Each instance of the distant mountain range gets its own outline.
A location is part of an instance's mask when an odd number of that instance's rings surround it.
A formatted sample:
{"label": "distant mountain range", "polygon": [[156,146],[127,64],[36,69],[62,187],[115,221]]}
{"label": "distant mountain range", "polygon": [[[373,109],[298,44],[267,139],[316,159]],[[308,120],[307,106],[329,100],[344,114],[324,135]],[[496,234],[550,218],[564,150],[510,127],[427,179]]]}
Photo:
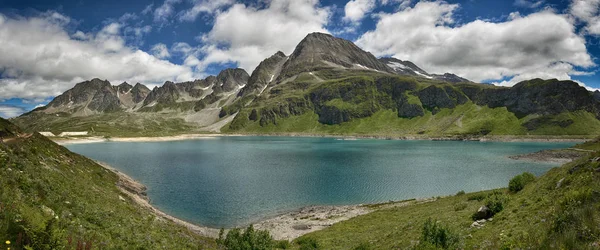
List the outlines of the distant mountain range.
{"label": "distant mountain range", "polygon": [[[155,134],[209,131],[252,133],[380,134],[393,135],[449,135],[524,134],[598,134],[600,112],[600,93],[591,93],[574,82],[536,79],[520,83],[510,89],[475,83],[450,73],[440,75],[428,73],[411,62],[392,58],[377,58],[349,41],[326,34],[313,33],[306,36],[289,57],[280,51],[261,62],[250,76],[244,69],[228,69],[205,79],[179,83],[168,82],[151,90],[139,82],[133,86],[125,82],[115,86],[106,80],[94,79],[80,83],[53,100],[46,106],[37,109],[12,120],[25,129],[40,131],[89,131],[100,135]],[[585,128],[579,123],[587,123],[589,128]]]}

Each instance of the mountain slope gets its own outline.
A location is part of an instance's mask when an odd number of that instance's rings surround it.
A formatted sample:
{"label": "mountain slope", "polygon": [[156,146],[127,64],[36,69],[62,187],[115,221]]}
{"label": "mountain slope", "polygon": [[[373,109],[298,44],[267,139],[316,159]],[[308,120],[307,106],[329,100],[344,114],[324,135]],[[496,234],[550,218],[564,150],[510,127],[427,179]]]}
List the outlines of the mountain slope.
{"label": "mountain slope", "polygon": [[93,248],[120,249],[155,248],[178,249],[203,248],[216,249],[214,240],[197,236],[187,229],[155,215],[150,211],[138,205],[117,186],[126,187],[115,173],[109,171],[91,160],[71,152],[38,134],[26,134],[6,120],[0,119],[0,239],[12,241],[11,249],[21,249],[27,246],[33,249],[88,249]]}
{"label": "mountain slope", "polygon": [[423,77],[430,79],[434,79],[446,82],[456,83],[461,82],[470,82],[469,80],[460,77],[454,74],[448,73],[441,75],[434,74],[430,74],[423,70],[413,63],[409,61],[404,61],[394,58],[386,57],[388,58],[384,58],[378,59],[382,62],[394,70],[395,73],[401,75],[409,75]]}
{"label": "mountain slope", "polygon": [[[343,79],[309,83],[296,81],[276,86],[259,101],[254,102],[242,109],[225,131],[237,133],[286,133],[331,134],[428,137],[437,136],[478,137],[489,135],[598,135],[600,131],[600,104],[586,89],[571,81],[545,80],[537,79],[520,83],[512,88],[470,83],[451,84],[445,83],[427,83],[414,78],[372,74],[374,75],[351,76]],[[322,72],[316,71],[315,75],[329,75],[329,71]]]}

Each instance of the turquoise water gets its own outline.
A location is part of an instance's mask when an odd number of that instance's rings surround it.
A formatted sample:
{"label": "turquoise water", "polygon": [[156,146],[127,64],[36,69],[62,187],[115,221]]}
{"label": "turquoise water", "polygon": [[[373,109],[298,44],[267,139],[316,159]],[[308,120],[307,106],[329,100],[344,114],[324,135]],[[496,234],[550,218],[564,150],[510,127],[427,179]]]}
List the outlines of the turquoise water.
{"label": "turquoise water", "polygon": [[573,143],[533,143],[432,141],[338,140],[331,138],[263,137],[220,137],[211,139],[164,142],[114,142],[67,145],[70,150],[109,164],[146,185],[152,204],[172,215],[201,225],[220,228],[225,227],[242,226],[268,216],[310,205],[335,205],[369,203],[453,194],[460,190],[470,192],[506,186],[510,178],[525,171],[540,175],[556,165],[511,160],[506,156],[538,151],[544,149],[570,147]]}

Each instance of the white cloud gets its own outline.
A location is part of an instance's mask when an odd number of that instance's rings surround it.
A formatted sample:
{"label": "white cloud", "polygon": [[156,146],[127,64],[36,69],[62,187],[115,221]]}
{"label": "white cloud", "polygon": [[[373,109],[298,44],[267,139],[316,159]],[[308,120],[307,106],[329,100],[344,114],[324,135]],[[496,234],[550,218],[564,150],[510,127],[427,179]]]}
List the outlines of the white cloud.
{"label": "white cloud", "polygon": [[344,9],[345,15],[342,20],[353,22],[358,22],[364,18],[365,14],[370,13],[374,9],[376,4],[374,0],[351,0],[345,5]]}
{"label": "white cloud", "polygon": [[413,7],[393,14],[380,14],[376,29],[365,33],[357,41],[358,45],[378,56],[390,55],[403,60],[410,60],[433,73],[451,72],[475,81],[496,80],[514,77],[509,84],[513,84],[521,78],[542,77],[550,76],[567,79],[575,66],[582,67],[590,67],[595,65],[587,51],[584,39],[576,34],[574,26],[568,17],[546,10],[521,17],[497,23],[479,20],[461,25],[452,25],[454,21],[453,12],[460,6],[442,1],[435,2],[420,2]]}
{"label": "white cloud", "polygon": [[194,74],[191,68],[161,60],[145,52],[129,48],[120,35],[122,27],[119,23],[111,23],[102,28],[99,32],[86,34],[82,32],[77,32],[71,35],[65,30],[67,19],[59,14],[45,14],[40,16],[26,18],[22,17],[12,18],[0,15],[2,22],[0,26],[0,64],[1,73],[0,82],[0,100],[10,98],[40,99],[57,95],[72,87],[75,83],[97,77],[115,82],[124,82],[161,83],[167,80],[177,81],[190,80],[194,78]]}
{"label": "white cloud", "polygon": [[143,9],[141,13],[144,15],[146,15],[152,12],[154,5],[155,4],[150,4],[148,5]]}
{"label": "white cloud", "polygon": [[570,13],[585,25],[584,29],[585,33],[592,35],[600,35],[600,0],[573,0],[569,8]]}
{"label": "white cloud", "polygon": [[174,14],[175,8],[174,10],[174,5],[179,3],[182,1],[180,0],[165,0],[163,4],[159,7],[154,10],[154,21],[163,23],[168,21],[168,18]]}
{"label": "white cloud", "polygon": [[167,47],[165,44],[159,43],[160,44],[155,44],[151,49],[151,53],[157,58],[161,59],[168,58],[171,56]]}
{"label": "white cloud", "polygon": [[25,112],[26,111],[22,108],[14,106],[6,105],[1,105],[0,103],[0,117],[8,119],[9,118],[15,117]]}
{"label": "white cloud", "polygon": [[222,7],[229,6],[236,2],[233,0],[194,0],[194,6],[190,9],[181,12],[179,17],[180,21],[195,21],[197,17],[201,13],[207,13],[211,14],[222,8]]}
{"label": "white cloud", "polygon": [[515,0],[514,5],[518,7],[527,8],[537,8],[541,6],[544,2],[544,0],[540,0],[536,1],[532,0]]}
{"label": "white cloud", "polygon": [[225,63],[232,62],[239,63],[240,67],[250,72],[257,66],[259,62],[280,50],[289,55],[298,43],[310,32],[328,32],[324,27],[328,23],[329,9],[320,7],[318,0],[273,0],[265,8],[259,9],[241,4],[236,4],[215,16],[214,25],[211,31],[201,37],[203,44],[200,51],[204,56],[198,66],[201,70],[213,63]]}

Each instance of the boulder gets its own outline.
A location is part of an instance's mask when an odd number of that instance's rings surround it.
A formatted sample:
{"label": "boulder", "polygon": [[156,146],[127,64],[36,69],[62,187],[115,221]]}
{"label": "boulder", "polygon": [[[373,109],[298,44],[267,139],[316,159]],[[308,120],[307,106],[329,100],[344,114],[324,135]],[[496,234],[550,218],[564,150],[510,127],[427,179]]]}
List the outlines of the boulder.
{"label": "boulder", "polygon": [[492,215],[491,211],[486,205],[480,207],[473,217],[474,220],[478,220],[487,219],[491,217]]}

